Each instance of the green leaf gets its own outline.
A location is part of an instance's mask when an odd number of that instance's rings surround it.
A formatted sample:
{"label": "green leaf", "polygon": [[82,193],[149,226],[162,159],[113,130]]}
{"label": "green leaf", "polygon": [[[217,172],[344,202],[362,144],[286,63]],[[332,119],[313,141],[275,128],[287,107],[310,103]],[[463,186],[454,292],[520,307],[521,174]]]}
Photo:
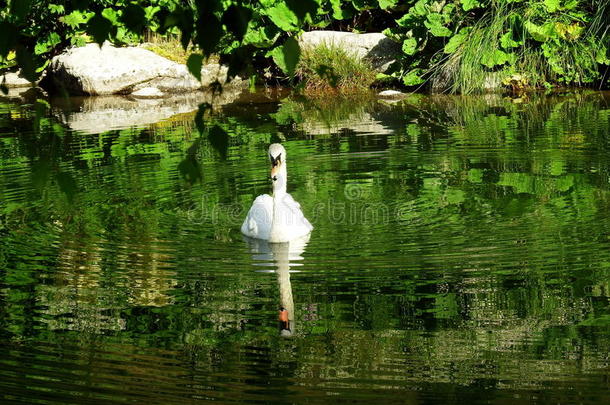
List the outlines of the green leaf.
{"label": "green leaf", "polygon": [[61,37],[55,32],[51,32],[43,41],[36,44],[34,52],[37,56],[38,55],[45,53],[52,49],[61,42]]}
{"label": "green leaf", "polygon": [[424,16],[428,14],[429,7],[426,0],[420,0],[415,3],[415,5],[409,10],[409,14],[412,14],[416,16]]}
{"label": "green leaf", "polygon": [[201,81],[201,70],[203,62],[204,57],[200,54],[193,53],[189,56],[186,64],[190,73],[199,81]]}
{"label": "green leaf", "polygon": [[49,4],[48,7],[49,11],[53,14],[63,14],[65,13],[65,9],[63,5],[59,4]]}
{"label": "green leaf", "polygon": [[330,0],[333,12],[332,17],[336,20],[343,20],[348,18],[352,18],[354,14],[354,8],[350,7],[351,3],[344,3],[344,8],[342,8],[342,0]]}
{"label": "green leaf", "polygon": [[308,13],[311,16],[315,16],[319,7],[318,3],[314,0],[283,0],[287,6],[296,16],[299,20],[304,21],[307,17]]}
{"label": "green leaf", "polygon": [[555,32],[553,23],[548,23],[541,26],[535,24],[530,21],[526,21],[524,25],[527,31],[535,41],[544,42],[551,38]]}
{"label": "green leaf", "polygon": [[397,6],[398,0],[378,0],[379,7],[384,10]]}
{"label": "green leaf", "polygon": [[292,10],[291,11],[285,3],[279,3],[279,4],[267,10],[266,9],[266,14],[277,27],[285,31],[297,31],[298,29],[299,22],[297,17]]}
{"label": "green leaf", "polygon": [[16,17],[17,21],[24,21],[30,10],[31,6],[32,0],[12,0],[10,7],[10,14]]}
{"label": "green leaf", "polygon": [[464,11],[468,11],[475,8],[480,6],[480,5],[479,1],[475,0],[461,0],[462,7]]}
{"label": "green leaf", "polygon": [[216,15],[212,13],[206,13],[198,17],[197,24],[197,43],[202,50],[205,56],[209,56],[215,51],[224,33],[222,25],[220,21]]}
{"label": "green leaf", "polygon": [[12,24],[7,22],[2,22],[4,23],[0,23],[0,57],[6,57],[12,49],[13,50],[17,42],[17,31],[16,27]]}
{"label": "green leaf", "polygon": [[290,37],[285,41],[283,45],[275,48],[270,53],[274,61],[282,70],[282,71],[288,75],[292,75],[299,61],[301,51],[298,42],[294,38]]}
{"label": "green leaf", "polygon": [[412,55],[416,53],[417,49],[417,40],[414,38],[409,38],[405,39],[402,45],[402,51],[407,55]]}
{"label": "green leaf", "polygon": [[128,29],[135,33],[139,33],[143,31],[146,25],[146,15],[144,10],[141,6],[132,3],[128,5],[123,11],[120,20]]}
{"label": "green leaf", "polygon": [[600,44],[599,48],[597,50],[596,54],[595,59],[597,63],[606,65],[610,65],[610,59],[607,54],[607,50],[605,46]]}
{"label": "green leaf", "polygon": [[105,40],[109,39],[114,28],[112,23],[101,15],[97,14],[88,20],[87,27],[87,31],[93,38],[95,42],[101,45]]}
{"label": "green leaf", "polygon": [[575,8],[579,5],[579,0],[570,0],[566,1],[563,7],[564,10],[571,10]]}
{"label": "green leaf", "polygon": [[104,17],[114,25],[117,25],[119,17],[117,11],[111,8],[106,8],[102,11],[101,15]]}
{"label": "green leaf", "polygon": [[408,14],[403,15],[400,19],[396,20],[397,25],[404,28],[411,28],[415,23],[416,25],[417,17],[410,13],[406,13]]}
{"label": "green leaf", "polygon": [[414,69],[409,72],[402,78],[404,85],[409,86],[413,86],[421,84],[425,82],[425,80],[424,79],[420,77],[421,71],[421,69]]}
{"label": "green leaf", "polygon": [[512,39],[512,33],[509,31],[502,35],[500,39],[500,43],[503,49],[508,49],[516,47],[517,47],[522,44],[521,43]]}
{"label": "green leaf", "polygon": [[544,0],[543,2],[545,5],[548,11],[552,13],[560,9],[560,4],[561,0]]}
{"label": "green leaf", "polygon": [[249,22],[252,17],[252,10],[245,7],[233,4],[224,13],[222,18],[222,22],[227,26],[228,30],[232,32],[235,36],[238,41],[242,40],[247,31]]}
{"label": "green leaf", "polygon": [[451,36],[452,32],[448,28],[443,26],[443,18],[441,14],[437,13],[430,13],[427,17],[427,21],[424,21],[424,25],[428,28],[433,36],[440,37],[446,37]]}
{"label": "green leaf", "polygon": [[496,66],[504,64],[510,60],[510,55],[499,49],[494,49],[496,50],[483,52],[481,56],[481,64],[489,68],[492,68]]}
{"label": "green leaf", "polygon": [[462,29],[456,34],[452,37],[450,39],[447,43],[444,48],[444,52],[449,54],[455,52],[467,38],[470,31],[468,27],[467,29]]}
{"label": "green leaf", "polygon": [[69,14],[62,17],[60,17],[60,21],[67,25],[71,28],[76,28],[80,25],[85,23],[89,20],[89,16],[82,12],[78,11],[74,11]]}
{"label": "green leaf", "polygon": [[17,63],[21,69],[21,73],[27,80],[31,82],[35,82],[38,78],[38,74],[36,72],[36,62],[32,53],[24,47],[19,44],[16,48],[16,55]]}
{"label": "green leaf", "polygon": [[252,23],[245,35],[242,42],[243,45],[247,45],[250,44],[256,47],[261,48],[267,48],[274,44],[276,40],[280,33],[277,27],[273,25],[268,25],[263,27],[253,28],[252,29]]}

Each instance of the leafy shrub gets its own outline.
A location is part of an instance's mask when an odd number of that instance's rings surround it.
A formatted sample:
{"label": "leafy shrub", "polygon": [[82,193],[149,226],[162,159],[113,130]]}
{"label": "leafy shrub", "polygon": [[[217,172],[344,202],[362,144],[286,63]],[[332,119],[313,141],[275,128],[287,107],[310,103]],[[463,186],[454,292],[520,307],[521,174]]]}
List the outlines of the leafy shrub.
{"label": "leafy shrub", "polygon": [[187,63],[192,73],[199,72],[203,60],[214,53],[230,66],[230,73],[246,70],[249,75],[256,72],[268,79],[273,77],[274,66],[281,68],[283,77],[292,76],[300,58],[300,49],[295,38],[302,30],[329,29],[358,32],[382,32],[402,44],[401,67],[390,75],[407,86],[419,86],[427,82],[435,89],[466,93],[482,90],[490,84],[506,83],[510,86],[594,85],[607,86],[610,76],[607,71],[610,64],[610,2],[605,0],[271,0],[52,0],[0,0],[0,69],[20,66],[27,78],[34,80],[44,68],[50,58],[68,46],[81,44],[89,40],[99,43],[109,40],[122,45],[141,41],[143,32],[151,31],[163,35],[180,35],[180,45],[185,49],[194,46],[202,53],[188,56]]}

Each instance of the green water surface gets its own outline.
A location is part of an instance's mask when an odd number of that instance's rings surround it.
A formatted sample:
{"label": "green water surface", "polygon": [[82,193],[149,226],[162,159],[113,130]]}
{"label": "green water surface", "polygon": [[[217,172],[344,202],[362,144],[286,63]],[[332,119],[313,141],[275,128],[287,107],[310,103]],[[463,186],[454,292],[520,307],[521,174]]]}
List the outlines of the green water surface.
{"label": "green water surface", "polygon": [[[225,403],[599,403],[610,400],[610,95],[596,92],[506,97],[495,95],[465,97],[412,95],[398,104],[369,100],[308,100],[263,92],[217,106],[203,115],[203,133],[195,125],[196,111],[166,112],[146,123],[128,120],[148,113],[139,106],[120,120],[112,107],[88,106],[88,100],[0,102],[0,403],[150,404]],[[282,142],[287,150],[288,189],[315,227],[306,246],[275,246],[244,240],[238,229],[254,197],[270,191],[266,150],[270,142]],[[289,336],[278,329],[278,307],[289,307],[293,313]]]}

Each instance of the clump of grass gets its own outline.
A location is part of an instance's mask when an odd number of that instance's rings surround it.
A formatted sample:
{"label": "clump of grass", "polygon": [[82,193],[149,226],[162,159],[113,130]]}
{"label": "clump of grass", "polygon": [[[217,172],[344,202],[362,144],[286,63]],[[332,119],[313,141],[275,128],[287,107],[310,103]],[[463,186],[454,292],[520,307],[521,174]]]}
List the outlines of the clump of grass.
{"label": "clump of grass", "polygon": [[296,70],[296,77],[302,82],[305,93],[309,95],[333,93],[351,94],[365,92],[369,90],[376,77],[376,73],[369,62],[334,45],[322,44],[314,48],[306,48],[303,52]]}
{"label": "clump of grass", "polygon": [[[174,35],[163,36],[153,33],[147,34],[145,39],[146,41],[143,45],[143,47],[167,59],[181,64],[185,64],[191,54],[199,52],[197,48],[190,46],[185,50],[182,45],[178,36]],[[213,55],[205,62],[210,63],[218,62],[218,57]]]}

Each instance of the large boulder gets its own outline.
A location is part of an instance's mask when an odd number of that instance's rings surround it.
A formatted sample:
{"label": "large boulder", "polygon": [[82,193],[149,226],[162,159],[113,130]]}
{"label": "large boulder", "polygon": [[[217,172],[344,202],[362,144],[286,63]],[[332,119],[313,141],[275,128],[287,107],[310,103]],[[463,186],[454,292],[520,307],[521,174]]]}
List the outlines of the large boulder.
{"label": "large boulder", "polygon": [[[141,47],[116,47],[106,43],[101,47],[96,44],[89,44],[85,46],[71,49],[53,58],[50,67],[50,73],[54,86],[65,89],[70,94],[102,95],[121,94],[129,94],[144,88],[156,88],[163,93],[179,93],[204,89],[216,81],[224,85],[227,81],[227,68],[216,64],[203,66],[201,82],[190,74],[186,66],[169,60]],[[233,84],[241,81],[236,77]]]}
{"label": "large boulder", "polygon": [[373,33],[359,34],[347,32],[333,31],[325,31],[312,31],[303,33],[300,38],[300,43],[302,48],[313,48],[323,44],[340,47],[349,53],[351,53],[360,58],[364,58],[370,61],[373,67],[380,72],[387,72],[392,64],[394,63],[401,53],[401,45],[395,42],[381,33]]}
{"label": "large boulder", "polygon": [[1,74],[0,79],[0,83],[4,85],[8,88],[16,88],[31,87],[34,85],[26,79],[26,78],[22,76],[21,71],[15,72],[6,72]]}

